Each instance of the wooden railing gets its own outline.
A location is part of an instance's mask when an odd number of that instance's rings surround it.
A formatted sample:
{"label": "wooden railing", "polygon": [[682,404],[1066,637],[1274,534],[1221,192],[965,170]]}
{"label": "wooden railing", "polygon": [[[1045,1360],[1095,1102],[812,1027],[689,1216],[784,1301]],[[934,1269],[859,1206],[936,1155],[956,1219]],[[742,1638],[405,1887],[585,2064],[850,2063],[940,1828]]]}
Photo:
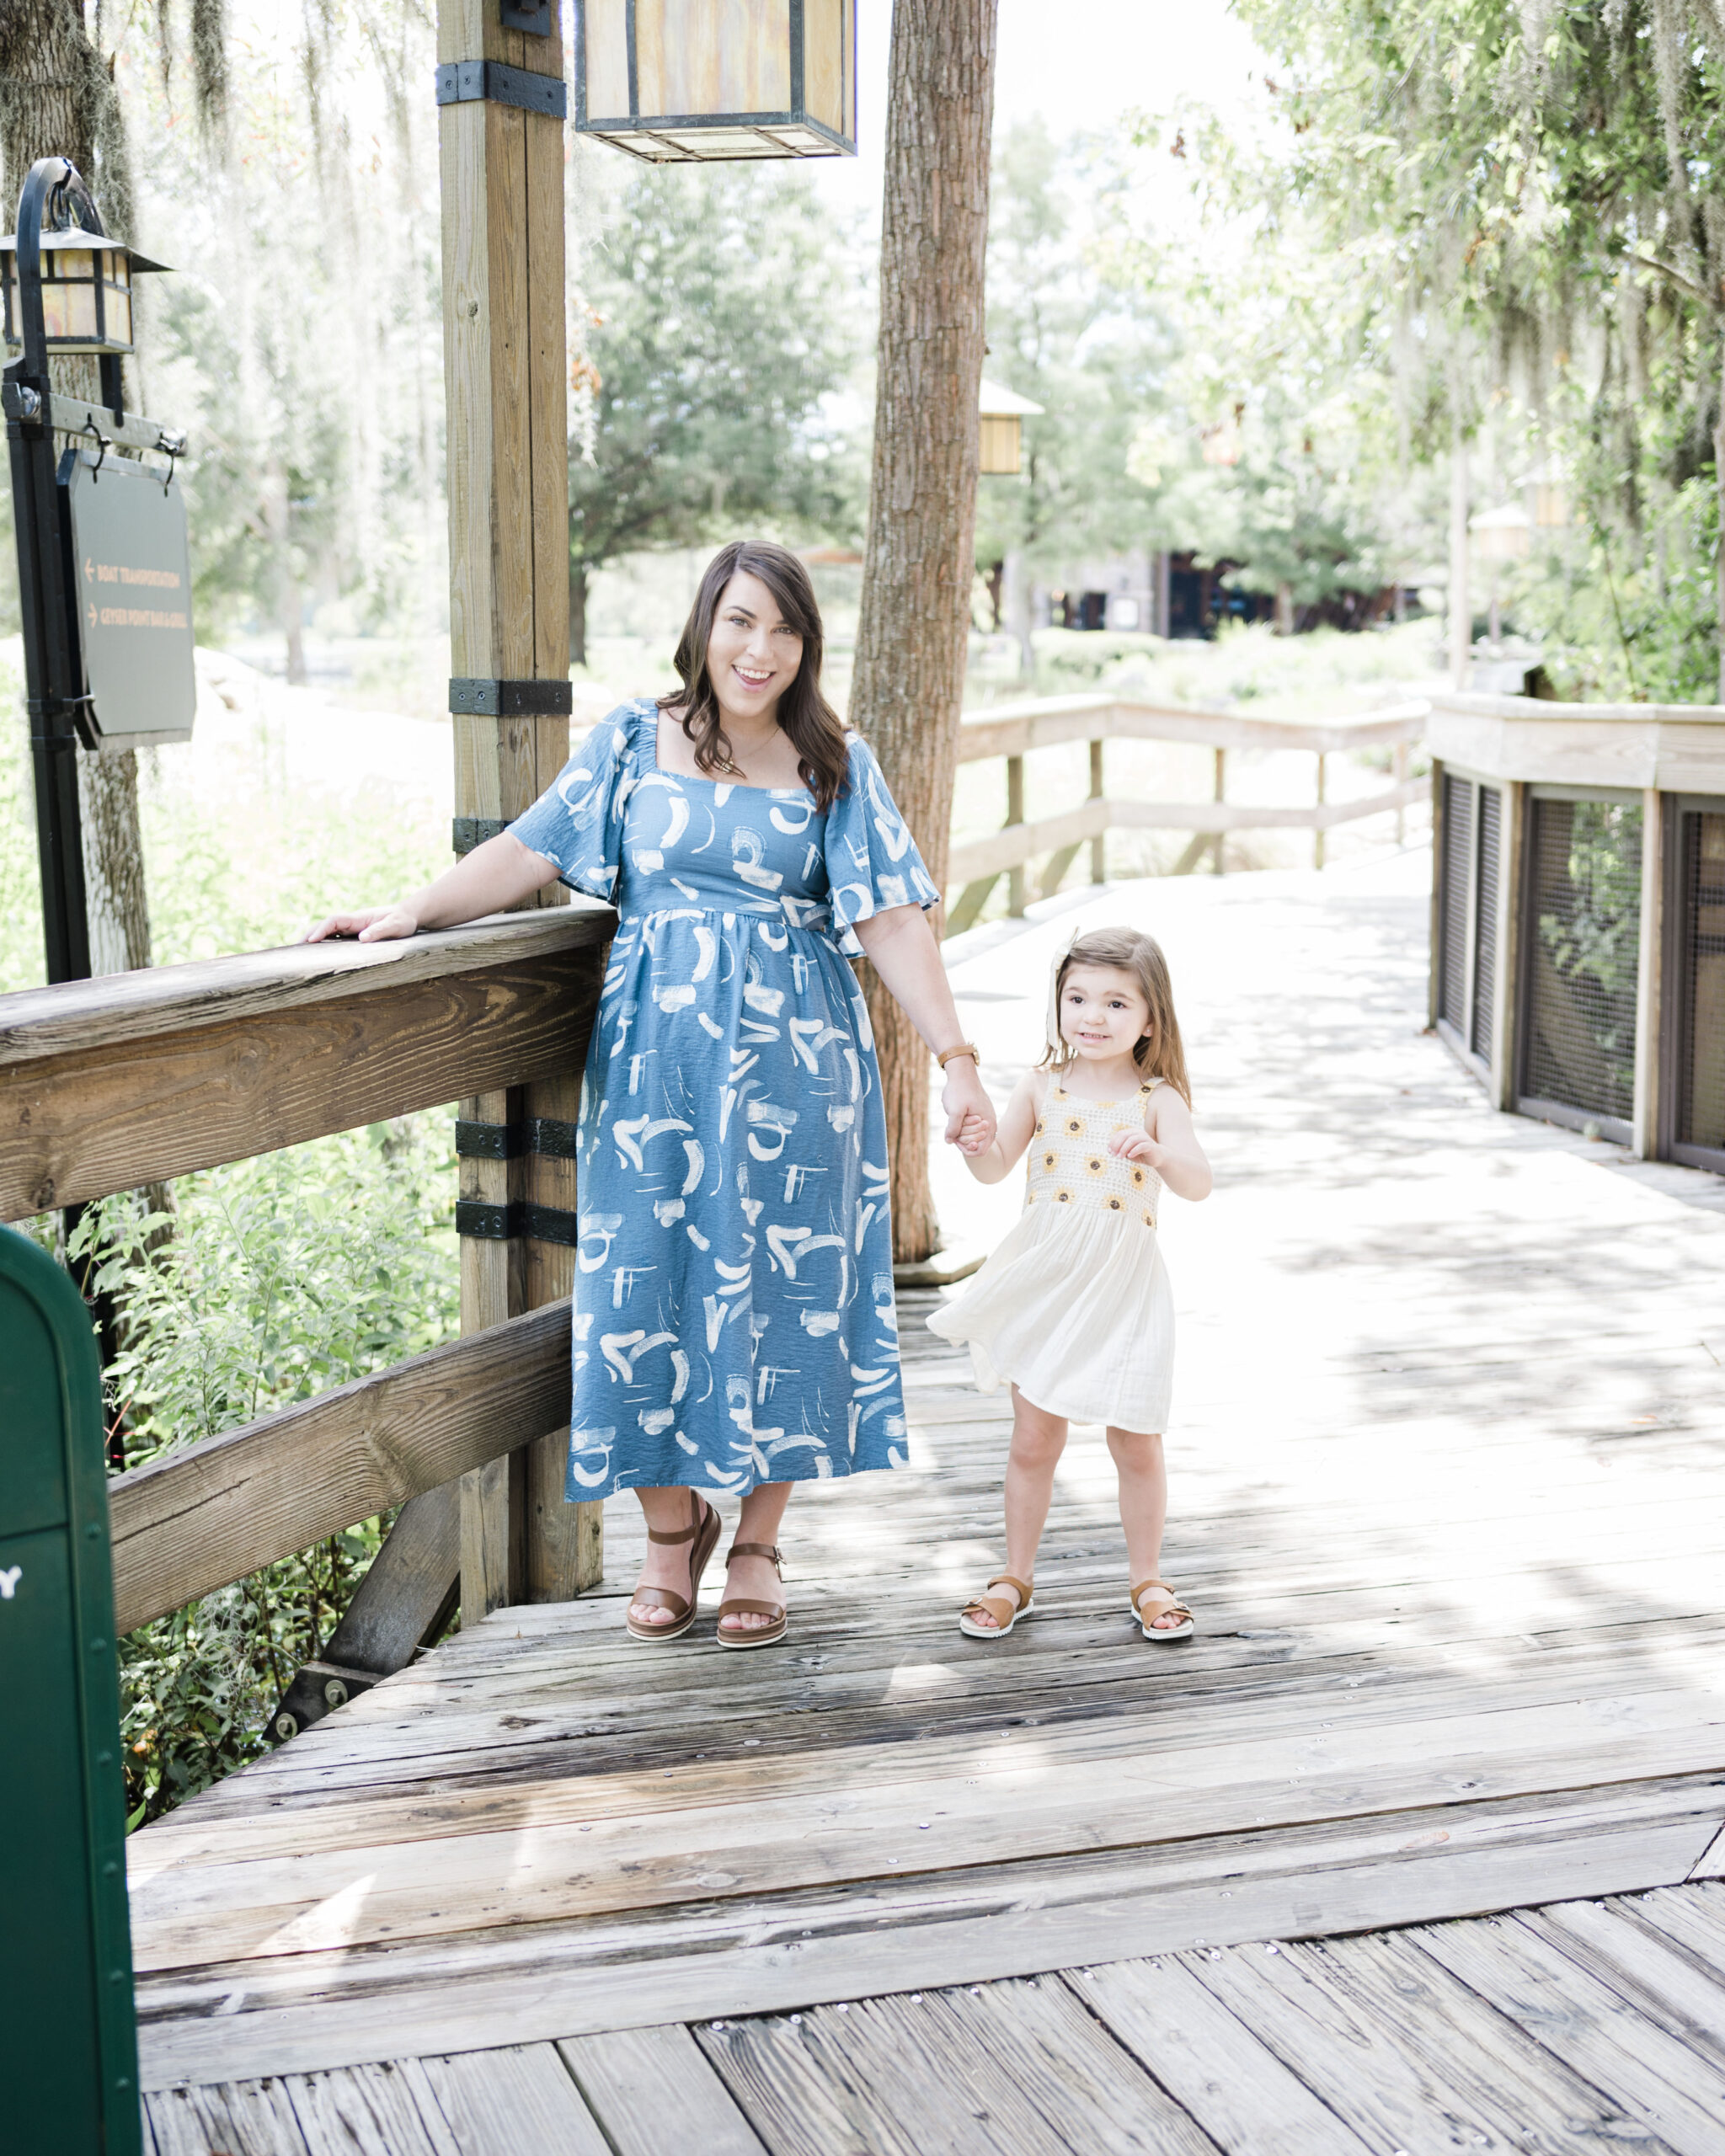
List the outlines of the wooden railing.
{"label": "wooden railing", "polygon": [[[417,1109],[512,1088],[580,1069],[615,918],[609,909],[585,904],[503,916],[400,942],[301,947],[72,984],[0,998],[0,1219],[12,1219],[264,1152]],[[569,1310],[563,1299],[115,1477],[109,1486],[117,1621],[121,1632],[563,1428],[568,1417]],[[435,1563],[451,1565],[449,1512]],[[431,1607],[450,1592],[433,1580]]]}
{"label": "wooden railing", "polygon": [[[1195,835],[1178,868],[1183,873],[1210,851],[1220,869],[1226,832],[1250,829],[1301,829],[1312,830],[1315,866],[1323,866],[1325,833],[1342,823],[1395,809],[1400,841],[1407,806],[1428,796],[1429,781],[1407,776],[1409,746],[1423,737],[1428,706],[1411,702],[1366,717],[1316,725],[1159,705],[1105,692],[1000,705],[967,716],[960,728],[959,762],[1006,760],[1007,816],[999,832],[952,847],[948,880],[961,888],[947,912],[948,935],[971,926],[1002,873],[1009,877],[1008,915],[1022,915],[1027,899],[1026,864],[1046,856],[1039,894],[1053,895],[1085,843],[1091,845],[1091,880],[1103,882],[1103,838],[1110,829],[1188,830]],[[1213,750],[1214,792],[1209,802],[1146,802],[1123,798],[1105,788],[1103,744],[1110,739],[1197,744]],[[1315,800],[1309,805],[1257,806],[1226,800],[1226,759],[1229,750],[1305,750],[1316,755]],[[1054,817],[1024,820],[1024,758],[1033,751],[1080,741],[1089,743],[1089,797],[1081,806]],[[1394,783],[1370,796],[1327,802],[1326,760],[1331,754],[1386,744],[1395,751]]]}

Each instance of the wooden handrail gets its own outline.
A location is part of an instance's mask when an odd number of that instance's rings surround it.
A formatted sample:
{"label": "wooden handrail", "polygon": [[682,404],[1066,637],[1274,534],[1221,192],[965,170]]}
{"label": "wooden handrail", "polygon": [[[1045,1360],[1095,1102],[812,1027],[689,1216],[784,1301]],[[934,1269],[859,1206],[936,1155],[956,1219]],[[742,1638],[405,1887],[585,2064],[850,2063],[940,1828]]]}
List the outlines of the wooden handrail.
{"label": "wooden handrail", "polygon": [[264,1152],[392,1116],[580,1067],[615,915],[609,908],[585,902],[505,915],[393,943],[304,946],[72,983],[0,998],[0,1219],[10,1219]]}
{"label": "wooden handrail", "polygon": [[[1314,865],[1322,867],[1326,832],[1340,824],[1382,812],[1397,811],[1399,843],[1406,807],[1428,796],[1429,782],[1407,777],[1407,746],[1423,734],[1430,706],[1418,700],[1354,718],[1315,724],[1162,704],[1103,691],[988,707],[964,718],[957,758],[962,763],[1005,758],[1007,780],[1007,817],[1000,831],[950,847],[948,879],[957,889],[945,915],[945,933],[959,934],[977,919],[996,880],[1004,873],[1010,879],[1008,914],[1023,915],[1026,897],[1025,863],[1047,855],[1041,894],[1051,895],[1087,840],[1092,846],[1092,881],[1103,880],[1103,835],[1113,828],[1184,830],[1194,835],[1177,873],[1213,848],[1220,872],[1226,833],[1245,829],[1296,829],[1312,833]],[[1109,796],[1103,783],[1102,744],[1119,738],[1188,743],[1211,749],[1215,760],[1214,799],[1208,803],[1129,801]],[[1238,805],[1224,800],[1226,755],[1230,749],[1312,753],[1316,756],[1316,799],[1310,807]],[[1090,795],[1081,806],[1036,823],[1023,821],[1023,759],[1028,753],[1082,741],[1090,743]],[[1325,760],[1328,754],[1388,745],[1396,749],[1395,784],[1377,794],[1342,803],[1327,801]]]}
{"label": "wooden handrail", "polygon": [[117,1629],[120,1634],[568,1424],[569,1396],[570,1305],[564,1300],[462,1338],[258,1422],[201,1441],[115,1478],[109,1485]]}
{"label": "wooden handrail", "polygon": [[976,761],[1092,739],[1135,739],[1194,743],[1211,747],[1332,753],[1417,740],[1423,735],[1429,707],[1423,701],[1413,701],[1362,717],[1318,724],[1154,703],[1150,701],[1097,692],[991,706],[964,716],[959,732],[959,761]]}

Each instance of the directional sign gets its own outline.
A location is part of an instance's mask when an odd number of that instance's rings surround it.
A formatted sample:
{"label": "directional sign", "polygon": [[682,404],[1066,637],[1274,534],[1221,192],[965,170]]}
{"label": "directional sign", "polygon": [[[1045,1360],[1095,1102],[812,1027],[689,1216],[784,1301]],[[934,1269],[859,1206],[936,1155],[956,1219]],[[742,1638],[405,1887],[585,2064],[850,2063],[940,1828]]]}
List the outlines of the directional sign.
{"label": "directional sign", "polygon": [[186,515],[183,489],[157,470],[133,462],[77,452],[66,458],[78,633],[95,723],[105,747],[190,739],[196,696]]}

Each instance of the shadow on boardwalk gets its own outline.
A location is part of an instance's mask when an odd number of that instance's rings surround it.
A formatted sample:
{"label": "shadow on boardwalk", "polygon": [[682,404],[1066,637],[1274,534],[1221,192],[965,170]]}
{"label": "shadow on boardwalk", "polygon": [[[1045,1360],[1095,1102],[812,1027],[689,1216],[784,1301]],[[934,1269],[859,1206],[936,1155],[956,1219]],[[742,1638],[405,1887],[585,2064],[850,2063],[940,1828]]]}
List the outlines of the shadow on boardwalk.
{"label": "shadow on boardwalk", "polygon": [[[258,2150],[708,2147],[734,2150],[1577,2148],[1609,2139],[1717,2152],[1698,2123],[1725,2113],[1721,1886],[1702,1884],[1725,1813],[1719,1614],[1725,1229],[1708,1178],[1626,1166],[1614,1150],[1495,1114],[1423,1025],[1424,862],[1371,869],[1134,885],[956,950],[953,976],[997,1086],[1037,1053],[1047,957],[1076,921],[1133,919],[1168,946],[1218,1193],[1163,1221],[1182,1326],[1167,1574],[1199,1612],[1190,1646],[1150,1649],[1125,1620],[1124,1559],[1101,1433],[1077,1432],[1061,1470],[1032,1622],[994,1646],[962,1640],[955,1608],[996,1566],[1005,1418],[903,1299],[913,1470],[801,1494],[788,1519],[793,1631],[780,1653],[722,1655],[706,1622],[683,1652],[630,1651],[618,1628],[639,1530],[614,1506],[607,1590],[579,1604],[504,1611],[133,1842],[143,2048],[152,2099],[159,2150],[216,2148],[247,2105]],[[941,1161],[948,1232],[992,1236],[1017,1208]]]}

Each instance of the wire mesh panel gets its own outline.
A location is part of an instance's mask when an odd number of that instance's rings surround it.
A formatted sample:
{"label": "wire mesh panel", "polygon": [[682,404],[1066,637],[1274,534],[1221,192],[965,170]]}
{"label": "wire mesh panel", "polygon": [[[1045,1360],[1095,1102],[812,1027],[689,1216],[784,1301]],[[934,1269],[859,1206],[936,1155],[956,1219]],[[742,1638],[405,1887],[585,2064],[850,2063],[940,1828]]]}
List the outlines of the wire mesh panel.
{"label": "wire mesh panel", "polygon": [[1466,925],[1472,860],[1473,782],[1445,773],[1443,809],[1444,846],[1440,921],[1441,934],[1439,1017],[1465,1036],[1466,1020]]}
{"label": "wire mesh panel", "polygon": [[1521,1089],[1525,1105],[1557,1107],[1626,1124],[1632,1111],[1642,835],[1642,810],[1637,804],[1535,798],[1530,805],[1529,971],[1526,1039]]}
{"label": "wire mesh panel", "polygon": [[1685,812],[1680,819],[1680,888],[1678,928],[1680,1025],[1675,1139],[1679,1145],[1725,1156],[1725,813]]}
{"label": "wire mesh panel", "polygon": [[1498,926],[1501,841],[1502,795],[1499,788],[1482,785],[1478,794],[1477,894],[1476,905],[1475,956],[1470,1045],[1475,1055],[1489,1064],[1491,1059],[1498,952]]}

